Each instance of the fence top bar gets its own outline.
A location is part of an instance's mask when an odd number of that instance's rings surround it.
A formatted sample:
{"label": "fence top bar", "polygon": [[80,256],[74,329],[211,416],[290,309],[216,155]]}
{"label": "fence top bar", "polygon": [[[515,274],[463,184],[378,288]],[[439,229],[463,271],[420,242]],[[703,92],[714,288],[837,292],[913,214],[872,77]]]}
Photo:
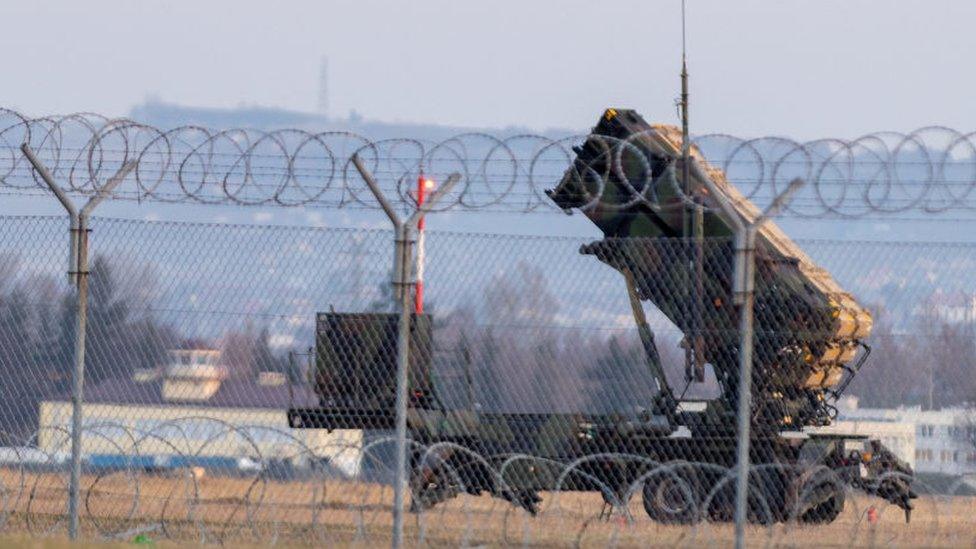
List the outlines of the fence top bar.
{"label": "fence top bar", "polygon": [[401,228],[402,222],[393,207],[383,194],[375,180],[362,163],[358,154],[353,154],[352,161],[358,171],[366,183],[372,193],[397,230]]}
{"label": "fence top bar", "polygon": [[79,214],[83,218],[87,217],[95,207],[111,194],[112,190],[120,184],[125,178],[137,165],[136,160],[130,160],[123,165],[116,174],[111,177],[85,205]]}
{"label": "fence top bar", "polygon": [[24,155],[54,194],[59,201],[67,211],[71,219],[72,227],[77,225],[78,212],[71,200],[54,180],[53,176],[40,160],[36,156],[33,151],[27,143],[23,143],[20,148]]}
{"label": "fence top bar", "polygon": [[461,178],[460,174],[455,172],[451,174],[445,182],[413,213],[406,223],[407,227],[413,227],[419,222],[420,218],[429,213],[434,206],[448,193]]}

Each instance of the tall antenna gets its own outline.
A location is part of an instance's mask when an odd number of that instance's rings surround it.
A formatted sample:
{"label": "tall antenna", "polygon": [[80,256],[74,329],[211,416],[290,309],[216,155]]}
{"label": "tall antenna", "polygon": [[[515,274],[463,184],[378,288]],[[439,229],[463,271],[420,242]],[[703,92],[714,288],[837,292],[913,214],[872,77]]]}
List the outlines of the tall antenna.
{"label": "tall antenna", "polygon": [[[704,294],[703,283],[703,207],[699,204],[689,205],[683,209],[684,235],[693,234],[694,242],[689,264],[694,273],[691,299],[693,306],[693,315],[691,344],[686,347],[686,380],[691,381],[704,382],[704,348],[701,331],[703,323],[703,314],[701,301]],[[690,179],[690,151],[688,79],[686,45],[686,0],[681,1],[681,26],[682,48],[681,90],[680,101],[682,129],[681,159],[682,183],[686,199],[695,201],[694,192]]]}
{"label": "tall antenna", "polygon": [[681,107],[682,131],[682,141],[683,181],[687,188],[688,176],[689,140],[688,89],[688,78],[686,54],[686,34],[685,11],[685,0],[681,1],[681,20],[682,54],[681,89],[680,103]]}
{"label": "tall antenna", "polygon": [[323,115],[328,115],[329,110],[328,91],[328,57],[324,55],[321,59],[319,75],[318,106],[318,112]]}

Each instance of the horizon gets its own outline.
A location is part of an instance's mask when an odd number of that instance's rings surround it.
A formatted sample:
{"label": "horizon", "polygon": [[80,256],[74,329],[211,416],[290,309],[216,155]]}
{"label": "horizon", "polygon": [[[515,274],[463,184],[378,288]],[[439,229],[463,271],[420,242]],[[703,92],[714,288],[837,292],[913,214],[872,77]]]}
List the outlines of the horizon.
{"label": "horizon", "polygon": [[[404,5],[379,2],[296,3],[269,13],[260,3],[214,2],[203,4],[100,0],[79,6],[67,2],[8,6],[10,25],[0,43],[18,54],[7,57],[11,77],[0,96],[0,106],[39,115],[88,111],[119,117],[149,99],[210,109],[248,106],[304,112],[318,111],[321,59],[327,55],[329,115],[340,118],[355,110],[366,119],[414,124],[488,128],[523,127],[538,130],[589,127],[596,114],[609,105],[634,107],[650,120],[677,124],[674,102],[680,89],[680,2],[649,4],[632,1],[596,6],[586,2],[460,4],[439,0],[424,0]],[[688,54],[691,83],[691,127],[694,134],[783,135],[805,140],[830,136],[852,138],[878,130],[909,131],[930,125],[976,128],[976,106],[968,97],[974,78],[963,67],[976,42],[966,25],[976,17],[976,5],[957,2],[933,4],[914,1],[878,6],[868,1],[773,5],[756,2],[730,3],[702,0],[688,3]]]}

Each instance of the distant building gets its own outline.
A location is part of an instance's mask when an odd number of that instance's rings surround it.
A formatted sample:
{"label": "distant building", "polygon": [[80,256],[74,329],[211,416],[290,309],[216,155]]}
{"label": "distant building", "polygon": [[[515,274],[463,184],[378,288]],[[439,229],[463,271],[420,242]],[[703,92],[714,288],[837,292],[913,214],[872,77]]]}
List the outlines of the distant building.
{"label": "distant building", "polygon": [[204,402],[210,399],[219,389],[222,383],[227,377],[227,368],[219,363],[220,351],[205,349],[187,349],[169,351],[170,360],[165,369],[162,382],[161,395],[164,400],[172,402],[184,401],[189,402]]}
{"label": "distant building", "polygon": [[899,423],[911,426],[915,434],[914,467],[917,472],[926,473],[939,473],[955,475],[976,475],[976,409],[956,407],[937,410],[922,410],[919,406],[893,409],[869,408],[859,408],[856,397],[847,397],[841,401],[839,418],[844,421],[884,423],[883,422]]}
{"label": "distant building", "polygon": [[916,457],[916,435],[914,425],[894,420],[884,419],[864,418],[860,419],[843,419],[835,420],[830,426],[814,428],[807,431],[856,435],[866,435],[873,439],[878,439],[899,458],[908,463],[914,468]]}
{"label": "distant building", "polygon": [[[86,389],[83,417],[84,433],[82,452],[89,465],[167,467],[195,465],[207,468],[241,468],[262,466],[260,460],[274,460],[302,467],[315,460],[349,476],[359,474],[364,432],[357,430],[289,429],[286,416],[288,406],[315,406],[316,399],[305,386],[289,386],[286,375],[276,372],[263,372],[254,379],[229,379],[217,351],[206,349],[171,350],[168,363],[159,370],[138,370],[127,378],[112,378]],[[40,402],[38,447],[58,459],[70,451],[71,409],[70,398]]]}
{"label": "distant building", "polygon": [[960,291],[944,292],[940,289],[932,293],[915,308],[915,314],[924,318],[933,319],[952,324],[971,324],[976,323],[976,294]]}

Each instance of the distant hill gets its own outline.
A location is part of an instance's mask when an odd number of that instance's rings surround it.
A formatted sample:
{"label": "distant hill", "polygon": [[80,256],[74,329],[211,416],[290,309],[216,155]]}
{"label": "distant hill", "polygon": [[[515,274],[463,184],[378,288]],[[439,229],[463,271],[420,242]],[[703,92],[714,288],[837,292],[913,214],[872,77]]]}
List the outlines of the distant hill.
{"label": "distant hill", "polygon": [[407,137],[424,140],[439,141],[463,133],[487,133],[499,136],[534,134],[554,138],[558,138],[585,133],[585,129],[569,130],[552,129],[543,131],[513,125],[491,128],[483,128],[371,120],[353,112],[346,118],[329,117],[319,114],[268,107],[248,106],[232,109],[193,107],[157,101],[148,101],[131,109],[130,118],[162,128],[169,128],[191,124],[214,128],[245,128],[266,129],[297,128],[312,131],[348,131],[374,139],[400,138]]}
{"label": "distant hill", "polygon": [[[130,111],[131,119],[162,128],[196,124],[208,128],[301,129],[312,132],[350,132],[372,139],[407,138],[430,142],[440,142],[463,133],[482,133],[504,137],[534,133],[529,128],[513,126],[482,128],[371,120],[353,113],[346,118],[328,117],[319,114],[264,107],[242,107],[234,109],[202,108],[148,100]],[[806,186],[795,199],[793,205],[802,214],[816,214],[812,217],[800,217],[791,212],[777,221],[794,238],[805,239],[962,242],[976,242],[976,231],[960,230],[960,219],[973,216],[964,211],[936,214],[915,211],[877,215],[861,219],[817,218],[823,208],[818,199],[829,203],[850,200],[863,206],[865,189],[851,188],[831,183],[827,174],[827,184]],[[354,207],[338,210],[319,205],[307,208],[285,208],[268,205],[240,207],[187,204],[172,205],[158,202],[136,203],[120,201],[106,204],[98,209],[98,215],[132,218],[183,221],[386,228],[387,222],[380,212]],[[563,216],[554,209],[544,209],[544,213],[533,214],[459,211],[441,214],[431,221],[432,229],[541,235],[599,236],[592,225],[579,216]],[[541,193],[558,179],[562,166],[557,162],[547,162],[548,173],[534,175],[535,189],[525,185],[528,166],[519,164],[519,179],[511,190],[516,198],[510,200],[501,209],[518,204],[519,196],[534,196],[537,204],[547,200]],[[924,178],[924,162],[913,163],[910,156],[894,184],[872,183],[867,190],[871,197],[884,197],[889,191],[900,197],[910,197],[918,190],[910,180]],[[4,212],[16,214],[60,214],[61,210],[54,200],[35,197],[7,196],[4,201]],[[747,163],[734,166],[729,178],[745,192],[751,191],[749,182],[760,177],[756,167]],[[582,134],[585,130],[548,130],[540,135],[553,139]],[[756,203],[761,206],[770,199],[770,188],[757,191]],[[703,151],[716,160],[729,152],[718,149],[714,150],[706,143]],[[863,169],[870,171],[877,163],[863,161]],[[531,151],[513,151],[521,158],[530,157]],[[483,152],[467,149],[469,156],[476,159]],[[480,170],[479,161],[471,161],[468,169]],[[501,181],[496,192],[508,192]],[[517,141],[512,148],[531,145]],[[953,189],[956,194],[965,193],[966,188]],[[864,180],[873,181],[871,173],[867,173]]]}

